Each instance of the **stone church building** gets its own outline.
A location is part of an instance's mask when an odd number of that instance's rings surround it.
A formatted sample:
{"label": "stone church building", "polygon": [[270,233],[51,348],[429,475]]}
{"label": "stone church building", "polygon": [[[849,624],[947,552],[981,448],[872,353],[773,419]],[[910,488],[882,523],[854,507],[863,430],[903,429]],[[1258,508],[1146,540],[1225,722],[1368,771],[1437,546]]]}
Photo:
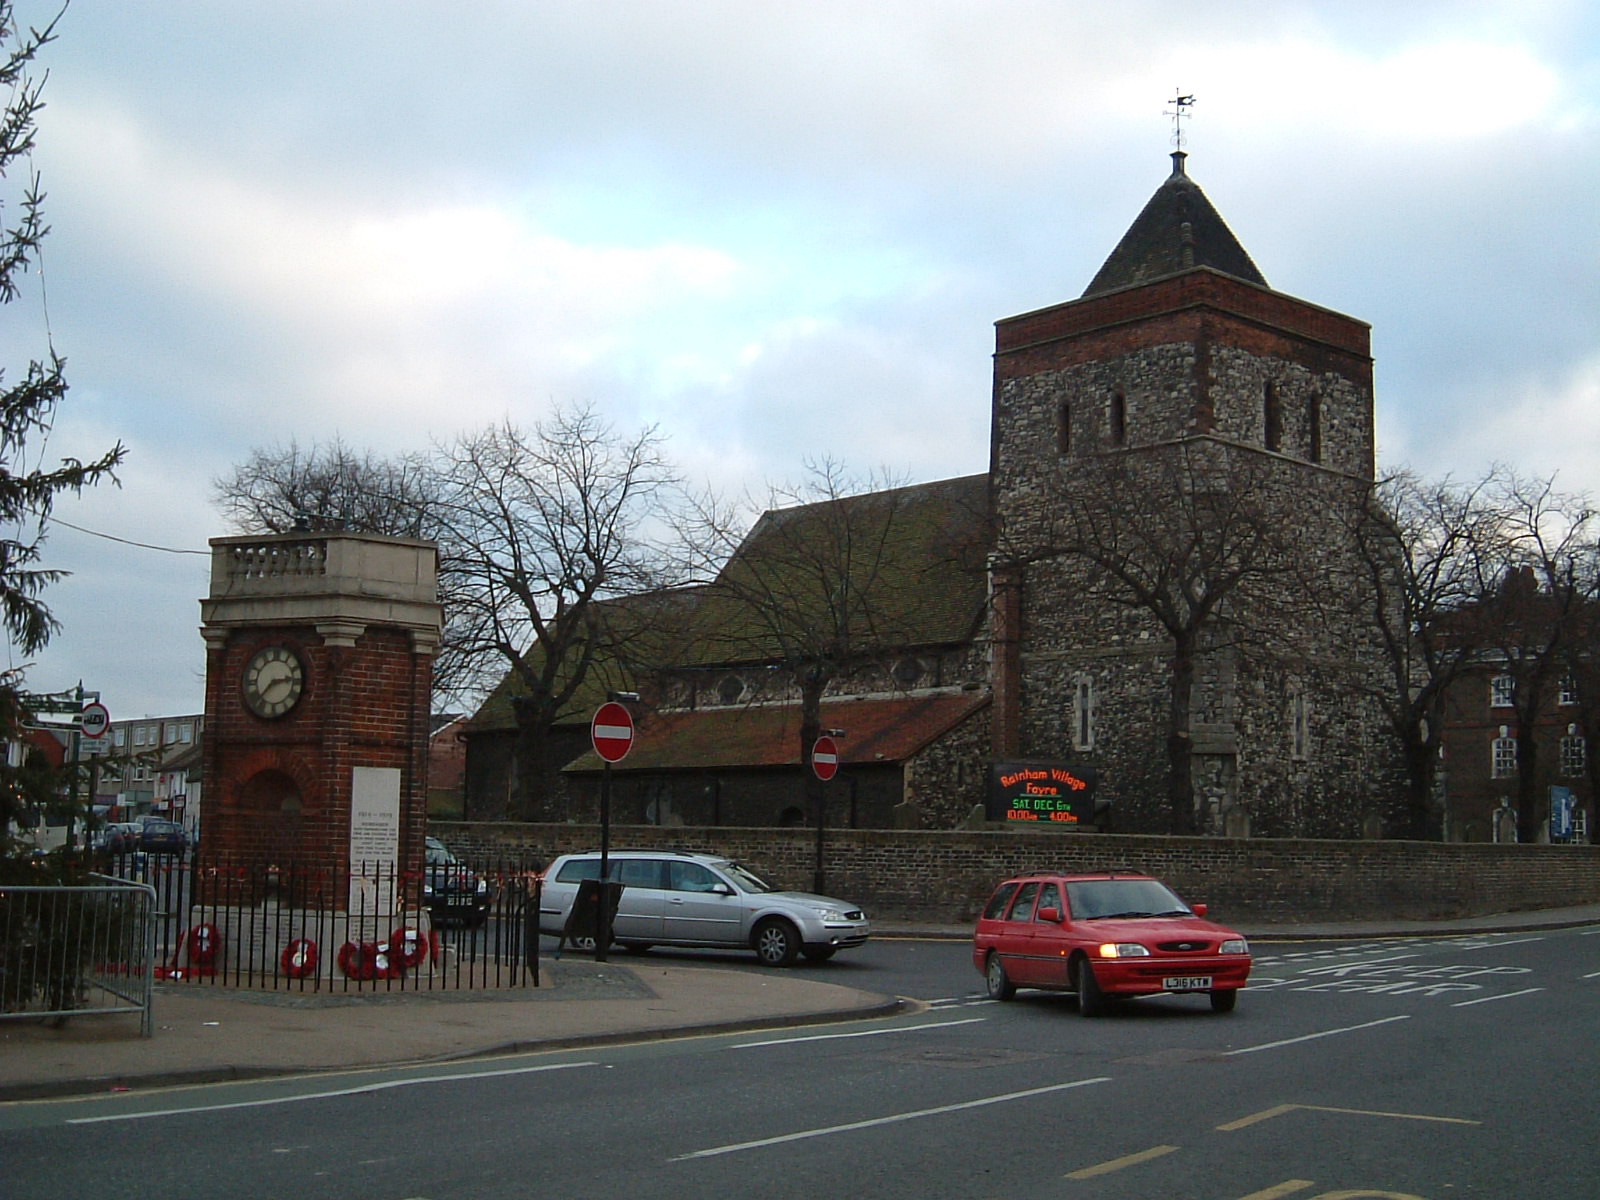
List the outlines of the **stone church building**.
{"label": "stone church building", "polygon": [[[845,731],[828,822],[863,827],[950,828],[993,813],[995,763],[1061,763],[1093,783],[1095,823],[1121,831],[1353,837],[1382,833],[1401,794],[1398,755],[1377,703],[1384,675],[1354,536],[1374,478],[1374,406],[1368,325],[1273,289],[1186,170],[1181,150],[1172,169],[1080,298],[997,322],[989,473],[879,494],[903,529],[878,655],[859,658],[828,682],[820,725]],[[614,771],[615,821],[703,825],[804,823],[795,665],[760,643],[689,637],[677,660],[623,673],[644,699],[636,748]],[[509,682],[476,714],[467,734],[467,818],[497,814],[514,779]],[[578,818],[591,811],[600,761],[583,751],[597,692],[575,702],[568,731],[572,755],[541,816]],[[759,561],[764,544],[822,514],[790,509],[762,518],[737,556]],[[1187,763],[1193,811],[1175,812],[1168,763]],[[686,617],[715,610],[717,583],[682,603]]]}

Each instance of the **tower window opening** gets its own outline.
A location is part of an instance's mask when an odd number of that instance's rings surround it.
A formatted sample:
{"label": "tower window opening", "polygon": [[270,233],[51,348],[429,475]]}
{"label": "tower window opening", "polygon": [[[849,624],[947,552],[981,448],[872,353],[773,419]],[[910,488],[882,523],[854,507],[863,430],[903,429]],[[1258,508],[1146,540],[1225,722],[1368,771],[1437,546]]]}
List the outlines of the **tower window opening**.
{"label": "tower window opening", "polygon": [[1322,462],[1322,398],[1314,392],[1308,400],[1307,419],[1308,430],[1307,447],[1307,456],[1311,462],[1318,463]]}
{"label": "tower window opening", "polygon": [[1264,387],[1263,404],[1264,445],[1269,451],[1277,451],[1281,450],[1282,432],[1282,414],[1278,395],[1274,383],[1268,382]]}
{"label": "tower window opening", "polygon": [[1122,391],[1112,394],[1109,411],[1109,431],[1110,441],[1113,446],[1124,446],[1126,439],[1126,399]]}
{"label": "tower window opening", "polygon": [[1057,408],[1056,419],[1056,439],[1058,454],[1067,455],[1072,452],[1071,424],[1071,405],[1067,402],[1061,402]]}

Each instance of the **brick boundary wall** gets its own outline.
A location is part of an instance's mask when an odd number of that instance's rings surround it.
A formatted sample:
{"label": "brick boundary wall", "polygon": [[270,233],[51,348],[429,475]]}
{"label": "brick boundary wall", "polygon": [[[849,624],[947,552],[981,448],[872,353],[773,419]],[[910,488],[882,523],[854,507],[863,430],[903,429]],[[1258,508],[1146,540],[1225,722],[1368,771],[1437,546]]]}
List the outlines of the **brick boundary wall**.
{"label": "brick boundary wall", "polygon": [[[1600,847],[1290,839],[1231,839],[1018,831],[941,831],[829,830],[825,843],[826,892],[858,902],[877,919],[967,923],[1002,876],[1034,869],[1123,867],[1158,875],[1192,903],[1206,903],[1219,919],[1271,923],[1307,920],[1442,919],[1600,902]],[[815,859],[815,832],[805,829],[613,826],[612,849],[666,848],[721,853],[745,862],[775,886],[810,891]],[[429,830],[469,861],[532,854],[547,863],[561,852],[598,848],[600,831],[596,825],[433,822]]]}

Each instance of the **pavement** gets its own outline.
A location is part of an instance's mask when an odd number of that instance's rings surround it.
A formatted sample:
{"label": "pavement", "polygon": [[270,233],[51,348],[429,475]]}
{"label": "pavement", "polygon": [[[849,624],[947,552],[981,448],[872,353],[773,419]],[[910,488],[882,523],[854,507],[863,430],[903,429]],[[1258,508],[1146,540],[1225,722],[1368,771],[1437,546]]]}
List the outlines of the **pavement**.
{"label": "pavement", "polygon": [[[541,964],[541,986],[468,991],[412,990],[358,994],[246,990],[204,982],[158,984],[154,1004],[154,1037],[141,1037],[139,1014],[84,1014],[57,1026],[37,1020],[0,1020],[0,1102],[456,1059],[710,1033],[780,1028],[883,1016],[914,1009],[918,1002],[818,980],[801,974],[756,967],[701,966],[647,956],[603,963],[570,954]],[[1600,925],[1600,904],[1451,920],[1240,924],[1240,929],[1256,942],[1467,935]],[[971,927],[879,922],[875,937],[967,940]]]}

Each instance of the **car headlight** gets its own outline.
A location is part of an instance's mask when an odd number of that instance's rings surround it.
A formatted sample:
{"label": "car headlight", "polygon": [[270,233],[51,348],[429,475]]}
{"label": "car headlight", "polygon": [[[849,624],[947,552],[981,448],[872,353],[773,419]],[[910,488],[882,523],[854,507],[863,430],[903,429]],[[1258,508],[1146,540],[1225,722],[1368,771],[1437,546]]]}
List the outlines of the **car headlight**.
{"label": "car headlight", "polygon": [[1223,955],[1244,955],[1249,953],[1247,940],[1243,938],[1234,938],[1225,940],[1220,944],[1218,952]]}
{"label": "car headlight", "polygon": [[477,878],[475,890],[477,895],[481,897],[487,895],[488,889],[487,879],[481,878]]}
{"label": "car headlight", "polygon": [[424,882],[422,892],[424,898],[431,898],[434,891],[433,884]]}
{"label": "car headlight", "polygon": [[1143,957],[1151,956],[1149,949],[1143,945],[1134,943],[1106,943],[1099,946],[1099,953],[1102,958]]}
{"label": "car headlight", "polygon": [[812,910],[825,922],[842,922],[847,919],[844,912],[838,908],[826,907],[817,907]]}

